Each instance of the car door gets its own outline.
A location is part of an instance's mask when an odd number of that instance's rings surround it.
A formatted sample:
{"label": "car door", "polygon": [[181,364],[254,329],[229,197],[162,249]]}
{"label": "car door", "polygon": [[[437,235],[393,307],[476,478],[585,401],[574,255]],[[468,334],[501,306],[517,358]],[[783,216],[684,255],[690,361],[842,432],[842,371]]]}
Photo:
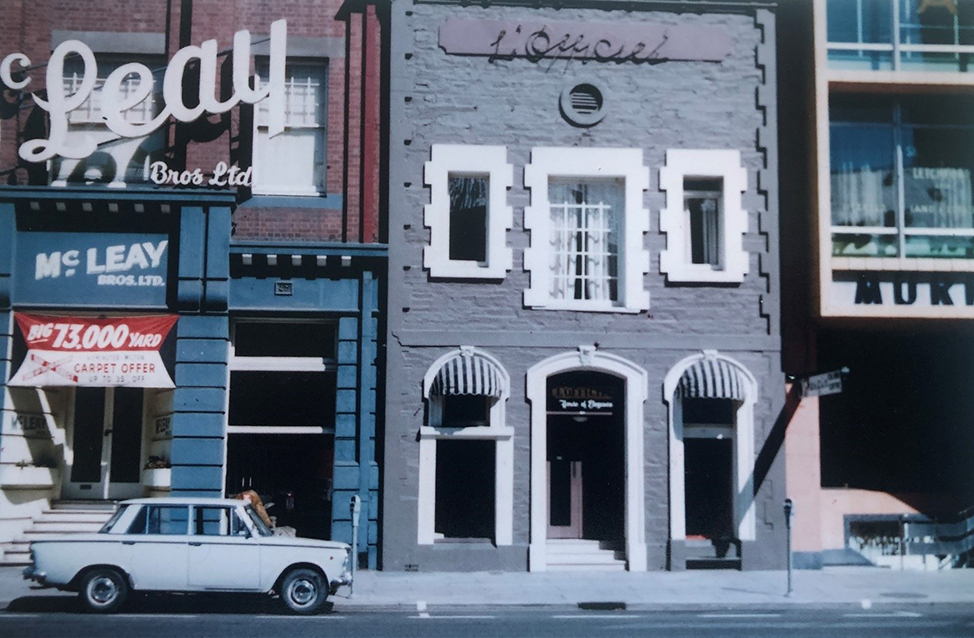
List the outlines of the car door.
{"label": "car door", "polygon": [[191,526],[192,534],[189,540],[188,565],[189,588],[197,590],[224,590],[257,591],[260,586],[260,543],[238,514],[236,506],[193,506]]}
{"label": "car door", "polygon": [[178,591],[187,589],[187,569],[189,533],[189,507],[184,505],[144,505],[122,537],[122,549],[134,587],[139,590]]}

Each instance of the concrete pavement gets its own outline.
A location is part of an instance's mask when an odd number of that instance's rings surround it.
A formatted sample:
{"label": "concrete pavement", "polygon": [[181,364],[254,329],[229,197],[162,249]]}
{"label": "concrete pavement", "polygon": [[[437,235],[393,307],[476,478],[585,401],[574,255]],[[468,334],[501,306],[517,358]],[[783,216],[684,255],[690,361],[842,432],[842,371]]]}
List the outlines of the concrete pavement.
{"label": "concrete pavement", "polygon": [[[358,572],[352,596],[345,587],[333,598],[336,608],[391,609],[414,609],[418,607],[490,605],[528,606],[575,606],[586,603],[624,603],[628,608],[767,607],[802,605],[855,605],[867,608],[886,605],[955,603],[974,604],[974,569],[927,572],[899,571],[876,568],[829,568],[819,571],[794,571],[793,595],[786,598],[786,573],[782,571],[741,572],[728,570],[710,571],[628,573],[611,572],[478,573],[409,573],[364,571]],[[65,594],[52,590],[31,589],[30,583],[21,579],[21,568],[0,567],[0,610],[18,598]]]}

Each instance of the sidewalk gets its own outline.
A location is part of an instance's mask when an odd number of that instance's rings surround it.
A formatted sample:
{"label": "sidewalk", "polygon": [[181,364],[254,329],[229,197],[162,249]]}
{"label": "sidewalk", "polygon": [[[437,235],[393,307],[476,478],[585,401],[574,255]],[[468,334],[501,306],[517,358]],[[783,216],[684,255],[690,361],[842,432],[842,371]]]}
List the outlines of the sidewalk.
{"label": "sidewalk", "polygon": [[[952,603],[974,604],[974,569],[933,572],[894,571],[876,568],[832,568],[820,571],[795,571],[793,578],[793,595],[786,598],[786,573],[782,571],[739,572],[735,571],[713,571],[626,573],[595,572],[501,573],[497,572],[443,573],[358,572],[352,597],[344,587],[333,599],[336,607],[374,609],[415,609],[424,602],[428,607],[487,605],[524,606],[576,606],[580,603],[624,603],[628,608],[767,607],[852,604],[866,608],[895,604],[901,606]],[[6,608],[11,601],[26,596],[65,595],[55,590],[37,590],[21,579],[21,568],[0,567],[0,609]]]}

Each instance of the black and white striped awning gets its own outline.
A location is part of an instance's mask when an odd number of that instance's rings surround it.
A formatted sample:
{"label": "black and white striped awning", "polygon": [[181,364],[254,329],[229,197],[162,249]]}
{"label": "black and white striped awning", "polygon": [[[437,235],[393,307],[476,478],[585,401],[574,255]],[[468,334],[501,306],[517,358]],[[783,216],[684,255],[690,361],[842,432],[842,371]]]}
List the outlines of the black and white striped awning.
{"label": "black and white striped awning", "polygon": [[430,396],[460,395],[480,395],[496,397],[502,397],[502,374],[495,364],[486,358],[475,353],[461,353],[447,360],[440,368],[430,387]]}
{"label": "black and white striped awning", "polygon": [[740,372],[728,362],[721,359],[705,358],[690,366],[684,373],[680,379],[677,391],[678,395],[685,398],[731,399],[743,401],[745,397],[745,382]]}

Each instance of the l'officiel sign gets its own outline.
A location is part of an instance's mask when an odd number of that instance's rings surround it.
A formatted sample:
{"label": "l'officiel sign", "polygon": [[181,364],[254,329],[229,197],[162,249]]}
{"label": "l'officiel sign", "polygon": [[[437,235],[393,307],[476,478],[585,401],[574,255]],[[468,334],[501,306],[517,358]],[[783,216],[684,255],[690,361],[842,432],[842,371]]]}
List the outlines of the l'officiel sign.
{"label": "l'officiel sign", "polygon": [[[216,96],[218,46],[216,40],[205,41],[199,46],[189,46],[179,50],[170,61],[165,71],[162,92],[166,106],[149,122],[137,123],[126,121],[124,113],[144,102],[153,92],[154,82],[151,69],[140,63],[124,63],[109,75],[101,88],[101,114],[109,130],[124,138],[140,138],[158,130],[170,116],[181,122],[193,122],[206,113],[215,114],[225,113],[240,103],[255,104],[267,98],[268,102],[268,135],[274,137],[285,129],[285,64],[287,29],[286,20],[277,20],[271,26],[268,83],[251,88],[250,77],[251,37],[247,30],[238,31],[234,36],[233,55],[233,95],[221,102]],[[96,151],[97,143],[92,139],[67,145],[69,114],[87,101],[95,89],[98,78],[97,62],[91,48],[79,40],[67,40],[55,48],[47,65],[45,97],[32,93],[34,103],[50,114],[49,138],[26,141],[19,149],[20,158],[32,162],[46,161],[58,155],[71,159],[84,159]],[[32,80],[28,77],[14,77],[32,64],[23,53],[12,53],[0,61],[0,79],[9,89],[24,90]],[[198,104],[191,107],[186,105],[183,94],[186,69],[194,60],[199,64],[199,81]],[[78,89],[71,95],[65,94],[64,61],[73,56],[80,57],[82,64]],[[122,94],[122,83],[132,76],[137,76],[137,86]]]}
{"label": "l'officiel sign", "polygon": [[449,54],[487,56],[505,58],[521,57],[537,60],[557,58],[620,62],[656,62],[670,60],[720,62],[730,54],[733,43],[727,31],[719,27],[690,25],[666,25],[650,23],[622,23],[610,24],[558,21],[524,23],[513,21],[454,19],[443,22],[439,30],[439,45]]}

